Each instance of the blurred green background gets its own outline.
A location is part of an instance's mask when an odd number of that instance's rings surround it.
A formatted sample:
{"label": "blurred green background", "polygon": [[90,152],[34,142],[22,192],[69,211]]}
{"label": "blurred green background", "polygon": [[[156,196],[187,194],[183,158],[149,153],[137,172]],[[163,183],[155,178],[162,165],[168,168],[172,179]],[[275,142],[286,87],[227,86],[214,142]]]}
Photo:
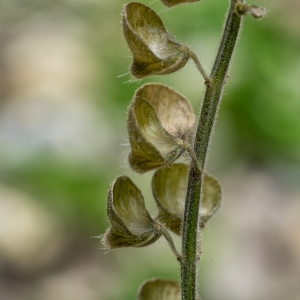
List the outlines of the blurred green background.
{"label": "blurred green background", "polygon": [[[0,0],[0,283],[0,300],[51,300],[55,299],[92,300],[134,300],[141,281],[155,277],[178,279],[179,266],[162,238],[154,245],[140,249],[124,249],[108,252],[102,249],[99,240],[91,237],[101,235],[109,225],[105,214],[106,196],[111,181],[118,175],[127,174],[143,191],[151,214],[156,214],[150,189],[151,174],[137,176],[128,168],[127,157],[129,151],[126,127],[126,111],[135,89],[145,82],[153,81],[167,84],[186,96],[198,112],[204,92],[203,80],[191,62],[177,73],[162,77],[156,76],[140,81],[133,80],[128,73],[130,54],[122,34],[120,14],[125,1],[91,0],[16,0],[12,1]],[[269,12],[264,20],[255,20],[247,16],[231,68],[230,78],[226,87],[212,144],[208,168],[222,182],[224,195],[223,206],[204,232],[204,251],[199,268],[199,290],[204,300],[300,300],[300,94],[299,90],[300,70],[300,2],[296,0],[262,0],[252,4],[266,6]],[[199,56],[206,70],[211,68],[217,49],[228,1],[205,0],[168,9],[158,0],[141,2],[149,5],[161,16],[168,30],[177,40],[190,46]]]}

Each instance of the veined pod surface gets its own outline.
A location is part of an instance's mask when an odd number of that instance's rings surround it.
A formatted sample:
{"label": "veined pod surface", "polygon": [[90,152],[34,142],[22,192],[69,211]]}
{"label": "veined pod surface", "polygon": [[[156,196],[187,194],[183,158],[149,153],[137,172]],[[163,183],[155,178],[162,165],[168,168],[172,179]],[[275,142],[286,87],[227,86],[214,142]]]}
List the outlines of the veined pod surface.
{"label": "veined pod surface", "polygon": [[132,2],[125,5],[123,11],[123,30],[125,38],[133,56],[133,60],[130,70],[132,75],[137,78],[143,78],[152,75],[161,75],[173,73],[183,67],[190,57],[190,50],[185,46],[177,42],[167,31],[160,17],[150,8],[142,3]]}
{"label": "veined pod surface", "polygon": [[188,101],[181,95],[169,87],[159,84],[146,84],[136,91],[132,102],[129,108],[128,119],[127,124],[131,149],[129,156],[129,163],[132,169],[138,173],[142,173],[171,164],[185,151],[185,143],[188,138],[188,133],[193,127],[195,120],[194,112]]}
{"label": "veined pod surface", "polygon": [[103,237],[102,240],[103,245],[108,249],[124,247],[139,247],[146,246],[156,241],[161,235],[157,229],[156,222],[151,217],[146,209],[143,196],[141,192],[131,180],[126,176],[120,176],[113,182],[108,193],[107,202],[107,213],[111,226],[106,232]]}

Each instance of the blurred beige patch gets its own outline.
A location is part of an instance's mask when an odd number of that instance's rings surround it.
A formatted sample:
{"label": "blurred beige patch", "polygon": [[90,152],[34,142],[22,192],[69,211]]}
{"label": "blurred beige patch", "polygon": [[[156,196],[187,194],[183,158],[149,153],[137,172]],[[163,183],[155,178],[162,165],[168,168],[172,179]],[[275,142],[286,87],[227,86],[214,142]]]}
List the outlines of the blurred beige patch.
{"label": "blurred beige patch", "polygon": [[19,193],[4,186],[0,185],[0,249],[2,261],[7,261],[16,266],[23,273],[29,272],[42,267],[49,266],[57,257],[61,251],[63,239],[59,224],[55,223],[55,219],[44,207],[32,202],[26,195]]}

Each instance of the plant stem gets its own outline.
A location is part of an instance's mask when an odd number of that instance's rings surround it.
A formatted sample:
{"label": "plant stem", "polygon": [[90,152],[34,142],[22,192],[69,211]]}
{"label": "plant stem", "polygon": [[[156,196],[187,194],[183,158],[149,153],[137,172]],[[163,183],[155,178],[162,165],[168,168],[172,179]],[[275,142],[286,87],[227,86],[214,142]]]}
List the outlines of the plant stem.
{"label": "plant stem", "polygon": [[205,166],[207,159],[207,154],[214,125],[217,115],[220,100],[224,84],[225,84],[231,59],[236,43],[241,26],[241,17],[235,13],[235,5],[236,1],[232,0],[229,9],[222,37],[217,55],[211,74],[211,83],[207,86],[196,133],[194,144],[194,148],[195,154],[198,160],[198,164],[203,171],[201,176],[197,170],[196,164],[192,161],[189,176],[189,180],[185,208],[182,235],[182,253],[181,276],[181,280],[182,300],[196,300],[197,264],[200,252],[198,248],[199,244],[198,241],[200,237],[199,216],[199,209],[201,202],[201,191]]}

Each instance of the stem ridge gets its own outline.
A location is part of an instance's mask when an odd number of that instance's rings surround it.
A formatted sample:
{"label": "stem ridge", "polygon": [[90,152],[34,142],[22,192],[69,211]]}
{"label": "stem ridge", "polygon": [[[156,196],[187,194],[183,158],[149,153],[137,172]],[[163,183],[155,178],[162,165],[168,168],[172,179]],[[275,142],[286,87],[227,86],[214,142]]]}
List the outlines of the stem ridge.
{"label": "stem ridge", "polygon": [[198,164],[202,169],[202,176],[197,175],[196,164],[191,164],[185,208],[182,235],[182,251],[181,280],[182,300],[195,300],[197,287],[197,264],[199,252],[199,247],[201,247],[198,242],[201,234],[199,224],[199,208],[201,204],[201,200],[203,176],[207,158],[207,153],[209,146],[213,129],[216,119],[223,88],[226,81],[230,63],[234,50],[241,27],[241,16],[235,13],[235,1],[231,1],[220,45],[213,67],[211,74],[211,84],[207,85],[194,142],[194,148],[195,154],[198,160]]}

